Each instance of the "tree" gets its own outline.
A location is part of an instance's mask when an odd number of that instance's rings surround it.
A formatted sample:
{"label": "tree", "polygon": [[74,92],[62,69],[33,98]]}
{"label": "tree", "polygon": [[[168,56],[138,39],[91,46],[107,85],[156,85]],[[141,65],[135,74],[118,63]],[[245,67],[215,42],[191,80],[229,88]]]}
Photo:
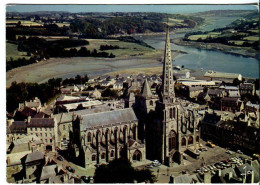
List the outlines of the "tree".
{"label": "tree", "polygon": [[126,159],[119,158],[112,161],[107,165],[103,164],[96,168],[96,170],[94,176],[94,183],[133,183],[135,179],[138,182],[142,182],[147,181],[154,182],[155,178],[153,174],[152,174],[150,170],[136,170],[132,167],[130,162]]}
{"label": "tree", "polygon": [[118,98],[118,95],[116,91],[112,90],[109,88],[107,88],[107,89],[103,91],[101,95],[103,96],[101,97],[107,97]]}

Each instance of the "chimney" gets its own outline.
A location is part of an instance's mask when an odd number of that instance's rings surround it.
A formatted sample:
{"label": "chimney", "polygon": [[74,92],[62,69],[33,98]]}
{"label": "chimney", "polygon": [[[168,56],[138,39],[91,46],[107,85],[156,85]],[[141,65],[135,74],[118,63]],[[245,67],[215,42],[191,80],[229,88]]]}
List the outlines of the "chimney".
{"label": "chimney", "polygon": [[211,183],[211,174],[212,173],[208,172],[204,174],[204,183],[208,183],[207,184]]}
{"label": "chimney", "polygon": [[254,172],[255,171],[251,170],[247,172],[248,178],[248,183],[254,183]]}
{"label": "chimney", "polygon": [[221,169],[218,169],[217,174],[220,178],[221,175]]}
{"label": "chimney", "polygon": [[253,161],[252,160],[248,160],[248,163],[251,167],[253,164],[252,163]]}
{"label": "chimney", "polygon": [[170,175],[170,182],[168,183],[172,183],[175,184],[175,177],[172,175]]}
{"label": "chimney", "polygon": [[233,176],[232,172],[228,172],[230,173],[226,174],[228,181],[229,182]]}
{"label": "chimney", "polygon": [[30,123],[31,117],[32,116],[28,116],[28,123]]}

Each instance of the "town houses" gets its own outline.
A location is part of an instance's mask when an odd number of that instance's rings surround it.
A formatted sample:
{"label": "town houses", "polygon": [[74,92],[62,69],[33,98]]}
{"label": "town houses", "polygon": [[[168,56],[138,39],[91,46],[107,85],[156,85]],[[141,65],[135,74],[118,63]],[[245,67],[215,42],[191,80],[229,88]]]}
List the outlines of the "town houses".
{"label": "town houses", "polygon": [[[8,182],[17,183],[76,183],[85,182],[81,170],[90,171],[103,164],[107,164],[114,159],[125,158],[137,167],[152,163],[149,167],[164,165],[167,170],[193,163],[198,163],[202,160],[201,153],[206,151],[206,145],[214,146],[213,142],[223,149],[241,150],[249,155],[258,154],[260,149],[259,143],[260,139],[259,124],[259,104],[257,94],[258,87],[249,79],[243,79],[240,74],[225,74],[209,71],[202,77],[193,76],[188,70],[178,67],[173,67],[169,28],[167,28],[163,63],[163,74],[147,74],[143,73],[131,74],[104,75],[91,78],[85,84],[66,84],[58,87],[59,94],[46,104],[42,104],[40,99],[36,97],[31,100],[17,103],[17,109],[13,112],[7,114],[6,129]],[[243,165],[252,171],[247,177],[241,177],[242,165],[230,166],[225,170],[221,168],[209,174],[201,170],[199,175],[184,173],[178,176],[170,175],[168,181],[172,183],[249,182],[255,182],[260,179],[256,169],[260,167],[257,161],[244,161]]]}

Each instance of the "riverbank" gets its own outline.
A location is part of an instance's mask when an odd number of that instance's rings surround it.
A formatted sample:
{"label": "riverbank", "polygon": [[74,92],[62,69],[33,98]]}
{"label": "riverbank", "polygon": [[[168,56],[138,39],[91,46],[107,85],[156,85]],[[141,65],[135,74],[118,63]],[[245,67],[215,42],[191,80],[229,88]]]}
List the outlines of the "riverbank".
{"label": "riverbank", "polygon": [[240,47],[224,45],[225,44],[213,43],[196,42],[190,41],[183,41],[182,38],[178,38],[174,39],[171,39],[171,43],[173,43],[177,45],[184,46],[194,47],[200,49],[210,50],[215,51],[220,51],[224,53],[231,54],[238,56],[250,57],[255,58],[259,61],[259,57],[260,57],[259,53],[253,49],[248,47]]}

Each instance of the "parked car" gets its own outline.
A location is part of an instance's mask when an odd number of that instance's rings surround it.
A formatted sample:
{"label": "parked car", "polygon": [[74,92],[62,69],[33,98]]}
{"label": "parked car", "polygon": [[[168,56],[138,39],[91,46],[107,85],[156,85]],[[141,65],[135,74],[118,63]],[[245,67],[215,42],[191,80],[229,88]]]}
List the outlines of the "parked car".
{"label": "parked car", "polygon": [[212,148],[216,147],[214,146],[216,145],[210,142],[207,142],[206,145]]}
{"label": "parked car", "polygon": [[228,154],[232,154],[234,153],[229,150],[225,152]]}
{"label": "parked car", "polygon": [[59,156],[56,158],[60,161],[63,161],[63,158],[60,156]]}
{"label": "parked car", "polygon": [[75,173],[75,169],[69,166],[67,166],[66,169],[70,172]]}

